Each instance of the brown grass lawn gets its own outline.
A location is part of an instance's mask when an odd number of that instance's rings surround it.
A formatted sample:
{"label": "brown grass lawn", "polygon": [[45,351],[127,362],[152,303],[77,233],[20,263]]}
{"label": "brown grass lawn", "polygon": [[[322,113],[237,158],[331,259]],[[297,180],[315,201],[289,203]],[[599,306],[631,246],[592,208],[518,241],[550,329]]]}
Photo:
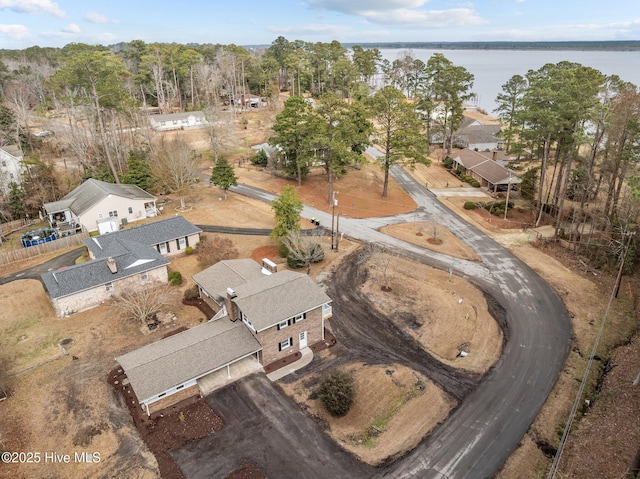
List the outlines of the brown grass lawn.
{"label": "brown grass lawn", "polygon": [[[106,382],[106,375],[115,365],[115,357],[149,342],[178,327],[196,325],[205,319],[196,308],[177,304],[172,308],[178,320],[159,331],[144,335],[139,325],[120,320],[107,305],[63,319],[56,318],[40,282],[23,280],[0,286],[0,358],[13,375],[11,382],[12,395],[0,404],[0,439],[3,450],[48,451],[71,454],[77,451],[101,452],[100,464],[76,465],[60,464],[2,465],[2,477],[127,477],[150,478],[158,476],[157,463],[135,431],[126,409]],[[575,336],[571,355],[541,413],[497,477],[501,479],[540,477],[551,463],[538,446],[558,443],[558,429],[566,418],[607,301],[612,278],[600,273],[585,272],[578,259],[554,248],[540,249],[519,226],[462,209],[465,198],[450,198],[442,202],[510,248],[554,287],[571,313]],[[486,311],[485,299],[475,288],[457,277],[449,284],[447,274],[402,260],[394,261],[391,293],[382,292],[374,277],[364,286],[373,303],[384,309],[399,308],[410,321],[403,325],[425,348],[448,363],[475,371],[486,371],[500,356],[501,333]],[[372,465],[410,449],[447,414],[453,403],[424,377],[397,365],[368,366],[351,362],[345,367],[354,372],[359,395],[352,411],[339,421],[328,418],[303,388],[305,379],[284,388],[298,400],[308,405],[310,414],[327,421],[330,434],[347,449]],[[614,367],[590,413],[580,421],[565,453],[564,477],[622,477],[638,445],[640,393],[627,385],[637,373],[637,361],[626,361],[625,357],[638,357],[640,346],[632,340],[621,355],[611,355]],[[382,172],[372,163],[336,180],[335,186],[341,214],[353,217],[379,216],[410,212],[416,207],[412,200],[391,180],[389,198],[382,199]],[[232,194],[222,201],[219,189],[200,183],[185,196],[191,211],[182,213],[192,223],[257,228],[273,228],[273,215],[269,205]],[[247,117],[246,130],[241,122],[227,124],[223,137],[223,154],[233,162],[252,156],[249,146],[268,139],[273,112],[257,112]],[[602,357],[608,357],[606,348],[629,340],[637,324],[635,305],[637,289],[625,280],[619,299],[615,301],[603,340]],[[431,246],[432,225],[418,223],[387,228],[385,232],[426,247],[473,261],[476,256],[449,232],[439,228],[437,234],[443,243]],[[267,237],[229,235],[241,257],[269,258],[284,262],[276,257],[275,243]],[[304,202],[327,211],[327,185],[323,174],[313,174],[297,190]],[[296,183],[244,166],[236,169],[241,181],[279,194],[284,185]],[[321,238],[327,258],[312,268],[312,278],[328,277],[344,255],[359,246],[356,242],[342,241],[339,251],[330,250],[328,238]],[[443,189],[451,175],[436,162],[430,167],[419,166],[411,173],[421,182]],[[190,276],[201,269],[194,254],[172,259],[171,268],[182,272],[181,292],[191,284]],[[202,131],[181,132],[203,155],[203,171],[211,165],[206,136]],[[0,275],[14,272],[48,258],[44,257],[2,268]],[[171,194],[160,218],[177,213],[178,198]],[[470,355],[463,360],[455,356],[464,343]],[[68,339],[67,355],[61,355],[59,340]],[[620,418],[617,411],[629,412]]]}

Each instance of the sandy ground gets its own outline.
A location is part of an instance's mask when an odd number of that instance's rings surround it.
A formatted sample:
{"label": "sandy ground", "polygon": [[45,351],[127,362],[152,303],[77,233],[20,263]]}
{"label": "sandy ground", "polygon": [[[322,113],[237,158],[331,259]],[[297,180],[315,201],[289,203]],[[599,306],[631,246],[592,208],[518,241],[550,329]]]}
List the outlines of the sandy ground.
{"label": "sandy ground", "polygon": [[[157,477],[155,460],[135,433],[126,411],[106,384],[105,375],[115,364],[114,357],[156,339],[155,335],[141,335],[138,325],[117,321],[110,308],[102,307],[58,321],[39,282],[19,281],[0,287],[2,306],[0,317],[0,355],[10,358],[12,371],[19,371],[58,356],[58,341],[70,337],[69,354],[14,378],[12,397],[0,403],[0,437],[4,450],[54,451],[69,454],[94,451],[101,452],[101,464],[76,465],[72,464],[3,466],[3,473],[15,477],[102,477],[107,469],[112,477]],[[557,290],[571,313],[575,334],[575,346],[553,392],[526,436],[505,465],[497,479],[543,476],[551,461],[542,451],[557,444],[559,427],[566,419],[607,300],[612,278],[586,271],[577,260],[562,250],[534,248],[535,232],[521,230],[521,217],[504,222],[477,211],[462,210],[465,197],[445,198],[438,199],[503,243],[538,272]],[[602,390],[586,416],[576,426],[563,458],[562,477],[622,477],[638,445],[638,389],[622,388],[637,372],[637,360],[640,348],[636,339],[612,356],[615,373],[606,376]],[[460,337],[432,340],[443,333],[433,329],[427,320],[414,329],[407,327],[416,338],[425,337],[424,347],[457,365],[453,347],[467,341],[471,346],[468,364],[478,360],[477,368],[482,371],[495,360],[489,355],[479,359],[477,350],[489,351],[502,341],[489,330],[484,340],[472,331],[491,327],[470,305],[482,310],[481,298],[472,299],[470,291],[460,295],[461,285],[439,278],[439,289],[428,290],[445,301],[462,296],[463,303],[443,304],[440,312],[459,320]],[[336,181],[341,210],[352,217],[412,211],[415,205],[392,181],[389,199],[381,199],[381,172],[374,167],[353,171]],[[224,201],[217,189],[200,184],[187,197],[193,209],[184,215],[195,223],[268,228],[273,224],[269,206],[231,195]],[[412,407],[424,411],[420,401],[431,392],[428,384],[424,393],[412,398],[396,413],[372,445],[355,443],[356,453],[374,463],[394,453],[392,449],[381,452],[380,446],[410,447],[397,432],[392,434],[394,421],[412,425]],[[634,290],[627,282],[613,308],[603,339],[602,351],[629,338],[636,325]],[[247,131],[238,124],[230,126],[224,139],[225,155],[233,161],[252,155],[249,146],[267,139],[270,125],[263,116],[248,117]],[[390,381],[389,394],[395,397],[413,385],[416,376],[390,364],[382,372],[353,364],[361,386],[367,388],[368,375]],[[279,193],[282,186],[293,182],[276,178],[256,169],[238,168],[240,180]],[[298,191],[305,202],[321,207],[327,203],[324,175],[311,176]],[[452,176],[435,161],[431,167],[418,166],[412,173],[432,188],[446,188]],[[257,247],[271,252],[274,244],[267,238],[233,238],[241,256],[251,256]],[[391,293],[382,293],[369,284],[374,301],[384,301],[403,288],[420,288],[425,277],[437,275],[424,272],[413,282],[393,284]],[[177,325],[196,325],[202,318],[195,308],[176,306]],[[199,270],[195,256],[172,260],[172,266],[186,277]],[[343,252],[331,252],[326,260],[312,269],[312,277],[323,277]],[[357,423],[334,430],[347,435],[362,431],[379,417],[373,414]],[[182,132],[202,151],[209,147],[203,131]],[[430,231],[418,237],[413,225],[392,233],[429,239]],[[455,241],[439,231],[444,246],[457,255]],[[344,241],[344,253],[358,245]],[[424,430],[412,430],[411,438],[420,437]],[[437,411],[429,425],[439,421]],[[423,304],[406,305],[423,310]],[[397,378],[402,387],[394,384],[390,378]],[[188,278],[180,289],[190,285]],[[206,159],[203,169],[212,164]]]}

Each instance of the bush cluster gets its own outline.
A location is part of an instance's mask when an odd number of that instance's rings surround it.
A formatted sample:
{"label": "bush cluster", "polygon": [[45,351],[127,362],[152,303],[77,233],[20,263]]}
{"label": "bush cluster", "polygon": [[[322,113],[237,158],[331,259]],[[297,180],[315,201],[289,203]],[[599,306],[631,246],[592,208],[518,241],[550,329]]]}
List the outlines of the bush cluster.
{"label": "bush cluster", "polygon": [[477,205],[476,203],[470,201],[466,201],[463,206],[465,210],[471,210],[476,209]]}
{"label": "bush cluster", "polygon": [[186,289],[183,296],[185,300],[194,300],[199,298],[199,290],[198,286],[194,284],[190,287]]}
{"label": "bush cluster", "polygon": [[354,379],[351,373],[343,371],[335,370],[322,379],[318,388],[317,394],[326,410],[333,416],[343,416],[348,412],[354,401],[355,395]]}
{"label": "bush cluster", "polygon": [[168,275],[168,281],[170,285],[176,286],[181,285],[183,280],[181,273],[178,271],[170,271]]}

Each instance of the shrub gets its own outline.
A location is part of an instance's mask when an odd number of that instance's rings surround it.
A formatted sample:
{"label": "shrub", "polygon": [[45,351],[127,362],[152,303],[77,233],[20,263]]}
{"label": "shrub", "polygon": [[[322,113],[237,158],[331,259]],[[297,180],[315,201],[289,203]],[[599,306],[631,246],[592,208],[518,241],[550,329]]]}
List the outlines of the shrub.
{"label": "shrub", "polygon": [[190,246],[187,246],[184,251],[186,255],[190,255],[194,253],[194,249]]}
{"label": "shrub", "polygon": [[476,203],[470,201],[466,201],[463,206],[465,210],[471,210],[476,209],[477,206]]}
{"label": "shrub", "polygon": [[199,290],[198,286],[195,284],[185,290],[184,295],[184,299],[187,300],[194,300],[199,298]]}
{"label": "shrub", "polygon": [[452,169],[453,168],[454,162],[452,158],[450,157],[446,157],[443,161],[443,166],[448,169]]}
{"label": "shrub", "polygon": [[268,163],[268,158],[266,152],[262,149],[260,149],[251,159],[251,163],[254,165],[259,166],[266,167]]}
{"label": "shrub", "polygon": [[168,277],[169,284],[176,286],[182,284],[183,279],[181,273],[178,271],[173,271],[169,272]]}
{"label": "shrub", "polygon": [[354,379],[351,373],[343,371],[336,370],[326,376],[322,379],[318,388],[317,393],[325,409],[333,416],[343,416],[348,412],[354,401],[355,395]]}
{"label": "shrub", "polygon": [[470,185],[476,188],[477,188],[481,186],[479,181],[475,179],[472,179],[472,181],[470,181]]}

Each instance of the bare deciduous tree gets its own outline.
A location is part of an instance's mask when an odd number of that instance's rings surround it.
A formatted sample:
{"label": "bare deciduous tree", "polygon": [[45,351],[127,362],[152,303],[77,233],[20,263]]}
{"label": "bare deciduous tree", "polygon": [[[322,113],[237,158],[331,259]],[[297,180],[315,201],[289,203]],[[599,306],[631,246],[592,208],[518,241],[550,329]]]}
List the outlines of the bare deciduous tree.
{"label": "bare deciduous tree", "polygon": [[217,234],[213,234],[209,235],[201,235],[201,241],[196,249],[196,255],[201,267],[207,267],[222,260],[236,258],[238,255],[238,251],[234,246],[232,241]]}
{"label": "bare deciduous tree", "polygon": [[184,197],[186,192],[199,177],[198,162],[195,152],[188,143],[177,136],[174,140],[164,143],[156,152],[152,157],[151,166],[152,173],[160,185],[171,191],[175,192],[180,196],[181,210],[186,208]]}
{"label": "bare deciduous tree", "polygon": [[134,289],[128,289],[113,297],[111,305],[120,312],[124,319],[136,320],[143,323],[152,315],[162,311],[179,301],[179,290],[176,288],[164,283],[154,282],[142,288]]}
{"label": "bare deciduous tree", "polygon": [[371,261],[373,262],[372,268],[377,274],[377,279],[380,284],[383,291],[391,291],[391,287],[390,285],[395,276],[395,272],[391,266],[393,262],[397,259],[397,254],[393,252],[385,246],[379,245],[372,245]]}

